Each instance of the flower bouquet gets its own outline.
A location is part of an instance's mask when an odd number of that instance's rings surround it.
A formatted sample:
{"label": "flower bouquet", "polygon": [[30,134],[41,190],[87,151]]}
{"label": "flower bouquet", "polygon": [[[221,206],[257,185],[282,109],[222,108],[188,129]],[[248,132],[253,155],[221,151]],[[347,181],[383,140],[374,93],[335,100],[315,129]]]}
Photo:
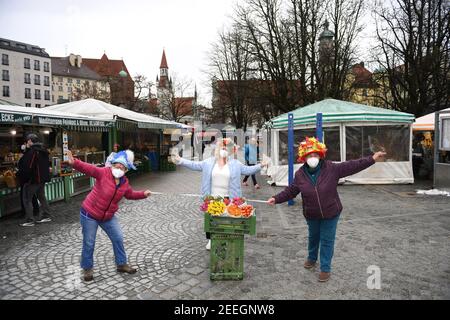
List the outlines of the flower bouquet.
{"label": "flower bouquet", "polygon": [[232,199],[228,197],[217,197],[207,196],[203,199],[204,201],[200,207],[201,211],[206,212],[214,216],[222,216],[225,212],[229,217],[238,218],[248,218],[252,216],[254,212],[254,208],[252,205],[248,205],[245,198],[236,197]]}

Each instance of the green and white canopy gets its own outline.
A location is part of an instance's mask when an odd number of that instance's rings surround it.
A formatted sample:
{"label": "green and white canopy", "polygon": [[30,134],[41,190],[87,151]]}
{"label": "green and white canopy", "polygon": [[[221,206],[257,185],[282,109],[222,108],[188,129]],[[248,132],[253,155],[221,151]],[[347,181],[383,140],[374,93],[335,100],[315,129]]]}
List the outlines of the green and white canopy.
{"label": "green and white canopy", "polygon": [[[294,117],[294,125],[316,124],[316,113],[322,113],[322,123],[339,122],[349,122],[374,121],[404,123],[413,123],[415,118],[413,114],[406,113],[382,108],[375,107],[344,101],[333,99],[326,99],[292,111]],[[288,127],[288,112],[266,122],[265,126],[269,128],[279,129]]]}

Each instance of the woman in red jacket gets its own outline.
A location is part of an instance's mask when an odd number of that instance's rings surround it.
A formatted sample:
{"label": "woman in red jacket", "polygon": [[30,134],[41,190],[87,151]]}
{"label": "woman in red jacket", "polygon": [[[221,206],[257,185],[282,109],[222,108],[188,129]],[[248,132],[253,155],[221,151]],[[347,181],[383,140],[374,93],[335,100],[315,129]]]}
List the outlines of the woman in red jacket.
{"label": "woman in red jacket", "polygon": [[125,174],[129,169],[136,169],[133,164],[134,156],[132,151],[128,150],[117,153],[111,162],[113,166],[101,168],[95,166],[73,158],[72,153],[68,151],[68,162],[76,170],[96,179],[94,187],[83,202],[80,211],[80,222],[82,227],[83,239],[81,262],[81,267],[83,270],[84,280],[89,281],[93,280],[93,256],[98,225],[103,229],[110,239],[112,243],[118,272],[133,274],[137,270],[127,265],[127,258],[123,243],[123,235],[117,218],[115,214],[118,209],[118,203],[123,197],[133,200],[143,199],[149,196],[151,192],[149,190],[143,191],[134,191],[129,184]]}
{"label": "woman in red jacket", "polygon": [[308,257],[304,265],[305,269],[312,269],[316,264],[320,248],[320,267],[319,282],[329,281],[337,225],[340,214],[343,208],[337,192],[337,187],[339,179],[356,173],[369,167],[377,161],[381,161],[387,153],[377,151],[374,155],[360,159],[337,163],[324,159],[327,150],[325,144],[321,143],[316,139],[307,137],[299,146],[299,161],[305,163],[295,174],[294,181],[283,191],[268,200],[269,205],[278,204],[294,198],[301,192],[303,209],[303,214],[307,221],[309,234],[308,241]]}

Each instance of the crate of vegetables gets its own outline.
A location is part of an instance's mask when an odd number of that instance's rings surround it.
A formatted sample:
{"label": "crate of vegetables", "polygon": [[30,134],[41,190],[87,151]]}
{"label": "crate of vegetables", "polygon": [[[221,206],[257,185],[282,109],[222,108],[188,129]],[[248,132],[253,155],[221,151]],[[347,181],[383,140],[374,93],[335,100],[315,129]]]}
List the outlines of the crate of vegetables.
{"label": "crate of vegetables", "polygon": [[201,209],[204,213],[205,222],[204,226],[205,232],[225,234],[245,234],[256,235],[256,219],[254,207],[246,202],[245,198],[236,198],[230,199],[226,197],[225,198],[208,196],[204,198]]}

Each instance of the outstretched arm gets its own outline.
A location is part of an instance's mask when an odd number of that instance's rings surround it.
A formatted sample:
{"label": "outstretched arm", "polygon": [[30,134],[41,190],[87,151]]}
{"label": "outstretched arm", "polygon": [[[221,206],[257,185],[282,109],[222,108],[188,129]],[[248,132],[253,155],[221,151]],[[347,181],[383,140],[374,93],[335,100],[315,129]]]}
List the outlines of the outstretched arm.
{"label": "outstretched arm", "polygon": [[355,160],[351,160],[340,163],[333,164],[338,171],[339,178],[342,178],[351,175],[355,174],[371,166],[376,162],[382,161],[386,153],[384,152],[376,152],[373,156],[369,156],[359,159]]}
{"label": "outstretched arm", "polygon": [[138,200],[147,198],[150,194],[150,192],[149,190],[143,191],[136,191],[131,188],[131,186],[129,186],[126,191],[124,195],[125,198],[127,199],[134,200]]}
{"label": "outstretched arm", "polygon": [[244,175],[249,176],[257,173],[260,171],[261,171],[262,166],[263,165],[259,164],[252,166],[247,166],[241,163],[240,162],[241,174],[242,175]]}
{"label": "outstretched arm", "polygon": [[298,188],[301,173],[298,171],[302,169],[299,169],[295,175],[294,181],[287,187],[281,192],[268,200],[269,205],[270,204],[275,204],[282,203],[295,198],[300,192],[299,186]]}
{"label": "outstretched arm", "polygon": [[175,164],[180,165],[187,167],[189,169],[196,171],[202,171],[204,162],[202,161],[192,161],[182,158],[178,155],[173,155],[172,158]]}
{"label": "outstretched arm", "polygon": [[101,177],[101,173],[103,169],[95,166],[91,164],[86,163],[80,160],[74,158],[71,152],[72,151],[67,151],[68,161],[69,165],[72,165],[74,169],[91,177],[93,177],[97,179]]}

